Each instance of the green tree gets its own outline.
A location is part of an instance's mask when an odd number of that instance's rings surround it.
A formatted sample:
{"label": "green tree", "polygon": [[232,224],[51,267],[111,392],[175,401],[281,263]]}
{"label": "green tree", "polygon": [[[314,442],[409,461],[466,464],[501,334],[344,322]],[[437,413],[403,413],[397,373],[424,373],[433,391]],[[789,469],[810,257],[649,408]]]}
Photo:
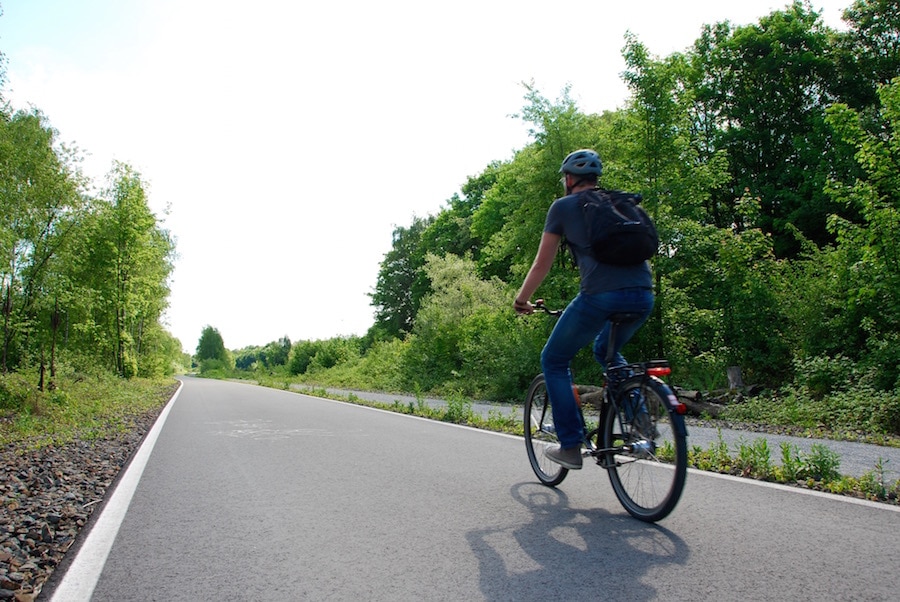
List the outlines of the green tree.
{"label": "green tree", "polygon": [[[692,236],[708,236],[710,232],[696,227],[696,223],[716,224],[716,216],[712,208],[712,192],[729,179],[724,151],[715,151],[704,145],[697,123],[693,94],[689,84],[692,73],[685,55],[675,54],[663,60],[651,57],[644,46],[628,35],[624,52],[627,69],[623,76],[633,94],[610,134],[620,143],[608,160],[622,187],[644,194],[644,206],[654,220],[660,233],[663,252],[652,262],[657,278],[655,313],[631,343],[642,357],[666,355],[666,335],[673,326],[663,319],[671,314],[667,304],[684,298],[669,287],[677,281],[667,277],[679,270]],[[714,308],[718,304],[707,297],[706,302]],[[733,219],[737,212],[732,209],[729,213]]]}
{"label": "green tree", "polygon": [[[698,102],[702,103],[708,142],[713,149],[727,151],[732,179],[716,193],[716,207],[730,207],[747,192],[761,201],[758,226],[775,236],[775,249],[779,256],[790,256],[798,251],[799,243],[788,223],[819,245],[834,240],[826,229],[824,216],[840,210],[823,191],[827,176],[841,160],[834,155],[840,151],[831,145],[824,121],[824,109],[834,98],[835,66],[833,58],[833,35],[807,1],[794,3],[761,19],[758,24],[732,28],[726,24],[706,26],[694,46],[691,61],[695,73],[693,90]],[[721,214],[718,226],[729,227],[735,214],[727,212]]]}
{"label": "green tree", "polygon": [[431,222],[422,234],[421,243],[423,252],[442,256],[449,253],[462,257],[469,256],[478,261],[481,250],[481,242],[472,230],[472,216],[481,204],[487,191],[496,183],[501,163],[493,162],[482,172],[478,176],[470,177],[462,187],[462,196],[455,194],[448,202],[448,207],[441,211]]}
{"label": "green tree", "polygon": [[422,298],[429,288],[428,280],[421,268],[424,264],[424,254],[421,243],[422,235],[431,223],[431,219],[414,217],[413,222],[409,227],[396,227],[393,233],[392,249],[387,253],[382,261],[374,290],[370,295],[372,305],[376,308],[375,317],[376,325],[391,337],[398,337],[411,331]]}
{"label": "green tree", "polygon": [[240,370],[251,370],[261,365],[262,365],[262,349],[258,346],[248,346],[237,351],[234,356],[235,367]]}
{"label": "green tree", "polygon": [[292,347],[289,337],[286,335],[281,338],[266,345],[261,352],[261,356],[264,364],[268,367],[282,366],[286,364]]}
{"label": "green tree", "polygon": [[[4,53],[0,50],[0,104],[6,104],[3,100],[2,91],[5,87],[6,81],[6,67],[7,59]],[[3,14],[2,5],[0,5],[0,16],[4,15]]]}
{"label": "green tree", "polygon": [[878,106],[879,102],[877,91],[878,86],[888,84],[900,71],[900,7],[895,0],[857,0],[844,11],[843,17],[848,26],[848,30],[837,35],[835,60],[838,71],[837,88],[841,102],[856,110],[867,110]]}
{"label": "green tree", "polygon": [[196,350],[195,357],[198,362],[205,360],[219,360],[224,362],[228,362],[228,354],[222,337],[217,328],[207,325],[202,331]]}
{"label": "green tree", "polygon": [[834,215],[829,218],[829,226],[837,235],[839,247],[848,263],[849,290],[844,311],[855,317],[857,337],[864,337],[864,346],[874,357],[881,375],[879,385],[883,388],[891,388],[900,384],[900,353],[898,346],[900,339],[900,296],[900,249],[896,243],[900,234],[900,76],[889,85],[881,87],[878,92],[881,103],[881,118],[887,125],[887,130],[874,135],[866,131],[860,114],[844,104],[835,105],[828,112],[829,123],[841,137],[856,148],[856,159],[866,175],[852,183],[831,181],[828,193],[858,210],[862,220],[856,222]]}
{"label": "green tree", "polygon": [[169,292],[168,279],[173,267],[174,245],[167,231],[159,226],[156,217],[148,207],[144,184],[139,173],[126,164],[116,162],[109,176],[109,185],[102,198],[96,200],[94,211],[84,220],[84,235],[79,237],[75,254],[73,281],[80,283],[82,295],[88,307],[84,331],[112,362],[112,366],[117,374],[128,377],[138,374],[140,357],[145,352],[144,337],[160,327],[159,321],[166,307]]}
{"label": "green tree", "polygon": [[72,155],[64,148],[57,152],[55,145],[56,133],[39,111],[7,113],[4,109],[0,114],[0,209],[0,254],[3,259],[0,272],[3,314],[2,367],[3,371],[44,352],[44,343],[50,340],[49,314],[69,289],[68,282],[59,277],[54,266],[82,209],[82,202],[78,174],[70,168]]}
{"label": "green tree", "polygon": [[533,259],[550,203],[564,193],[560,185],[559,167],[566,155],[574,149],[597,146],[598,118],[581,113],[565,88],[557,101],[550,101],[531,85],[526,84],[525,105],[519,117],[529,125],[534,142],[518,152],[512,162],[499,166],[495,182],[486,192],[472,219],[472,231],[474,236],[483,243],[478,266],[482,278],[507,278],[510,274],[515,278],[523,277]]}
{"label": "green tree", "polygon": [[316,343],[312,341],[300,341],[293,344],[289,357],[288,366],[290,373],[294,375],[305,374],[309,368],[318,350]]}

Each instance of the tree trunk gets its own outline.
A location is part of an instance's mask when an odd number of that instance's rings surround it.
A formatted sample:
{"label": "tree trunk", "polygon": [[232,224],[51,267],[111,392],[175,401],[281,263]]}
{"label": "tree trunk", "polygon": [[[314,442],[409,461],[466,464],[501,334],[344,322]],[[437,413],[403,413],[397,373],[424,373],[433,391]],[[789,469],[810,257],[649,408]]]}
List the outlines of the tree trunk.
{"label": "tree trunk", "polygon": [[726,368],[729,385],[729,389],[733,391],[737,389],[745,388],[742,379],[742,375],[740,366],[731,366]]}
{"label": "tree trunk", "polygon": [[675,388],[675,392],[678,400],[686,406],[692,415],[701,416],[705,414],[715,418],[724,410],[724,406],[709,402],[703,401],[701,392],[684,390]]}

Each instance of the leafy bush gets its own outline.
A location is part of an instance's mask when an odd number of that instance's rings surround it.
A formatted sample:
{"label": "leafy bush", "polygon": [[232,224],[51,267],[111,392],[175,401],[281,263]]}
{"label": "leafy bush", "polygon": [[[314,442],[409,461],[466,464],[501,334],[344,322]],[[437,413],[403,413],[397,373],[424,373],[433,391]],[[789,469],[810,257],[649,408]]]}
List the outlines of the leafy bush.
{"label": "leafy bush", "polygon": [[854,430],[878,434],[900,434],[900,395],[897,391],[887,392],[868,387],[859,387],[851,390],[840,391],[821,400],[823,421],[829,428]]}
{"label": "leafy bush", "polygon": [[874,436],[900,434],[900,394],[896,391],[881,391],[863,383],[855,385],[847,384],[845,390],[836,390],[824,395],[819,399],[811,396],[805,386],[796,387],[788,386],[775,395],[767,394],[747,399],[742,403],[728,406],[720,417],[722,419],[788,426],[794,426],[811,429],[824,428],[836,431],[854,431]]}
{"label": "leafy bush", "polygon": [[287,361],[288,371],[294,375],[300,375],[316,371],[327,370],[347,361],[358,359],[360,355],[360,339],[356,337],[337,337],[332,339],[313,341],[301,341],[292,345]]}
{"label": "leafy bush", "polygon": [[535,321],[515,316],[507,307],[499,310],[484,310],[469,316],[461,325],[461,339],[460,346],[462,364],[456,380],[468,394],[481,398],[504,401],[521,399],[530,381],[539,370],[538,360],[544,337],[543,332],[536,332]]}
{"label": "leafy bush", "polygon": [[839,471],[840,463],[840,456],[836,452],[821,444],[813,444],[810,449],[810,453],[806,457],[804,466],[805,474],[810,478],[817,481],[821,481],[830,482],[839,480],[841,476]]}
{"label": "leafy bush", "polygon": [[[481,326],[488,327],[494,319],[487,316],[504,311],[510,314],[508,289],[498,279],[482,280],[476,273],[476,266],[474,262],[451,255],[441,258],[431,255],[427,259],[426,270],[434,290],[422,303],[404,360],[403,370],[408,378],[407,385],[414,389],[435,390],[448,384],[455,389],[461,382],[468,392],[472,386],[463,375],[466,365],[470,365],[465,356],[473,347],[465,341],[475,339],[486,341],[473,333]],[[509,333],[503,331],[501,338]]]}
{"label": "leafy bush", "polygon": [[221,359],[204,359],[200,361],[200,374],[206,376],[223,375],[227,373],[230,367],[227,362]]}
{"label": "leafy bush", "polygon": [[794,382],[799,386],[805,389],[813,399],[821,400],[828,394],[837,390],[844,390],[851,386],[856,377],[854,362],[842,355],[838,354],[834,358],[824,355],[806,359],[794,359]]}
{"label": "leafy bush", "polygon": [[330,386],[375,391],[403,391],[401,372],[399,368],[406,345],[402,341],[393,340],[375,343],[363,357],[356,355],[346,358],[330,368],[323,368],[311,364],[311,368],[301,378],[302,382],[313,383],[322,386]]}
{"label": "leafy bush", "polygon": [[869,357],[865,359],[868,366],[867,375],[875,387],[883,391],[900,390],[900,333],[885,333],[883,334],[875,334],[868,340]]}
{"label": "leafy bush", "polygon": [[315,354],[309,364],[308,371],[314,371],[331,368],[341,363],[351,361],[359,358],[359,339],[355,337],[346,338],[340,337],[317,342],[317,349]]}
{"label": "leafy bush", "polygon": [[315,342],[309,341],[300,341],[293,344],[289,355],[288,364],[290,373],[294,375],[300,375],[306,373],[313,358],[317,351],[317,346]]}
{"label": "leafy bush", "polygon": [[28,383],[26,374],[18,373],[8,373],[6,374],[0,374],[0,410],[6,410],[19,411],[29,406],[34,400],[36,394],[33,383]]}

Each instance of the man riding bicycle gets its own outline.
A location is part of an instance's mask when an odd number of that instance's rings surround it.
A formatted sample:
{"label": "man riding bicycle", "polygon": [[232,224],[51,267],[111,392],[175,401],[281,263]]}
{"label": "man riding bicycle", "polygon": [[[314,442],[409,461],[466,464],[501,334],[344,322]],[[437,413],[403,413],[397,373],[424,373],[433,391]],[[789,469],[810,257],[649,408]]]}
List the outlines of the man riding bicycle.
{"label": "man riding bicycle", "polygon": [[[582,149],[570,153],[563,162],[560,171],[566,194],[552,203],[549,209],[536,257],[514,301],[515,312],[522,314],[533,314],[534,308],[530,300],[551,269],[563,236],[573,252],[580,276],[580,292],[569,304],[556,324],[542,351],[541,363],[560,445],[547,450],[546,454],[549,459],[569,469],[582,468],[581,445],[584,435],[572,386],[570,363],[580,349],[592,342],[594,357],[607,370],[627,363],[619,351],[647,319],[654,305],[651,271],[648,262],[625,266],[600,263],[593,256],[580,201],[582,196],[597,188],[602,169],[600,157],[594,150]],[[605,366],[611,315],[623,312],[639,314],[641,319],[619,325],[613,353],[614,357],[610,366]]]}

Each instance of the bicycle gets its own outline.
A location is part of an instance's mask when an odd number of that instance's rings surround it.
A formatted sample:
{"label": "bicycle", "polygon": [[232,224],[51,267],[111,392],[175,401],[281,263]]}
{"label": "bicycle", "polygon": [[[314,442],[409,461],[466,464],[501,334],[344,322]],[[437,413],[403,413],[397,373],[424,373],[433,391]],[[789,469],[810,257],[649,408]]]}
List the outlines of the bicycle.
{"label": "bicycle", "polygon": [[[678,401],[671,389],[660,377],[670,375],[671,369],[666,360],[652,360],[613,368],[603,373],[606,386],[602,388],[601,404],[583,404],[577,386],[573,385],[584,434],[582,458],[593,458],[599,466],[606,469],[615,494],[628,513],[637,519],[647,522],[655,522],[669,515],[676,505],[683,491],[687,472],[687,431],[684,418],[686,406]],[[524,406],[525,440],[529,461],[540,482],[549,487],[556,487],[564,480],[569,470],[547,458],[544,453],[547,448],[558,443],[543,374],[538,374],[530,385]],[[606,366],[612,361],[616,331],[620,325],[639,319],[638,314],[621,313],[612,315]],[[562,315],[562,310],[551,310],[539,299],[534,307],[554,316]],[[589,407],[588,420],[585,415],[585,406]]]}

